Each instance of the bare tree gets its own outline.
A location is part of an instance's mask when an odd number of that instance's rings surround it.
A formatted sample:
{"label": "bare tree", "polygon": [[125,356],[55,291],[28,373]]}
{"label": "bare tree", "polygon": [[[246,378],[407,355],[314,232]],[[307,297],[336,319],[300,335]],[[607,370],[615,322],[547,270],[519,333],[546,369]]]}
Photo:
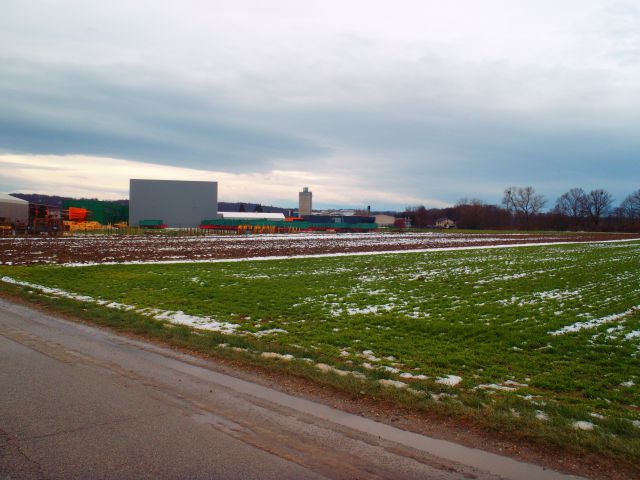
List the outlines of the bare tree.
{"label": "bare tree", "polygon": [[613,199],[610,193],[602,189],[597,189],[590,191],[586,198],[586,211],[590,218],[595,228],[599,226],[601,218],[610,212]]}
{"label": "bare tree", "polygon": [[487,204],[482,200],[477,198],[468,199],[470,198],[464,197],[463,197],[456,202],[455,207],[462,206],[472,205],[475,206],[483,206]]}
{"label": "bare tree", "polygon": [[524,219],[525,228],[529,228],[529,221],[531,216],[539,212],[546,204],[546,200],[542,194],[536,193],[534,187],[529,186],[525,187],[510,187],[505,190],[502,203],[509,211]]}
{"label": "bare tree", "polygon": [[574,226],[577,226],[580,220],[586,213],[587,196],[582,188],[572,188],[559,197],[556,202],[555,209],[557,212],[571,218]]}
{"label": "bare tree", "polygon": [[623,215],[628,218],[634,220],[640,219],[640,189],[627,196],[620,206],[620,209]]}

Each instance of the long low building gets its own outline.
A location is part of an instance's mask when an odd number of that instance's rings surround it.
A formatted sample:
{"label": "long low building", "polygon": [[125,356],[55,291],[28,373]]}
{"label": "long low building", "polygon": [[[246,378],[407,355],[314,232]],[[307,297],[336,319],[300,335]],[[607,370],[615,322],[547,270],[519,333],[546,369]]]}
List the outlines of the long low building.
{"label": "long low building", "polygon": [[219,216],[224,219],[245,220],[267,220],[284,221],[285,217],[283,213],[244,212],[243,212],[218,212]]}
{"label": "long low building", "polygon": [[26,225],[29,220],[29,202],[25,200],[17,198],[7,194],[0,193],[0,223],[7,223],[13,225],[21,224]]}

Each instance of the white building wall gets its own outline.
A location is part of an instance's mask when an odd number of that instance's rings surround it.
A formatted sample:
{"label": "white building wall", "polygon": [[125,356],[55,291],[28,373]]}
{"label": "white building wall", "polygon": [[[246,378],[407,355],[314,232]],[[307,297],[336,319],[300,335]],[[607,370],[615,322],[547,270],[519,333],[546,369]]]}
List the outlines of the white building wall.
{"label": "white building wall", "polygon": [[274,213],[252,212],[218,212],[220,216],[224,219],[232,219],[255,220],[275,220],[284,221],[285,217],[283,213]]}
{"label": "white building wall", "polygon": [[170,227],[198,227],[204,219],[216,219],[218,214],[217,181],[187,181],[165,180],[131,179],[130,184],[129,213],[129,224],[136,227],[141,220],[161,220]]}

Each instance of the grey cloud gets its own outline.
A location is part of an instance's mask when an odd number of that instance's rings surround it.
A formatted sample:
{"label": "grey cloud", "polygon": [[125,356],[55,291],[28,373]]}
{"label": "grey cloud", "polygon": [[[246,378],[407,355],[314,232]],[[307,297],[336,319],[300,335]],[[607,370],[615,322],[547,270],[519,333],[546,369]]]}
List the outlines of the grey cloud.
{"label": "grey cloud", "polygon": [[5,74],[0,84],[0,94],[6,101],[0,113],[0,149],[17,152],[68,154],[77,153],[120,157],[139,160],[231,171],[252,167],[266,169],[276,159],[289,156],[304,157],[324,153],[325,149],[295,135],[294,130],[277,130],[264,123],[253,122],[250,114],[240,112],[224,100],[189,86],[167,86],[158,82],[128,83],[126,78],[148,77],[148,73],[115,66],[97,69],[20,62],[17,68],[9,68],[13,61],[4,58]]}
{"label": "grey cloud", "polygon": [[[230,172],[249,172],[286,168],[354,178],[370,190],[402,192],[418,197],[437,198],[452,202],[463,196],[499,201],[502,188],[514,184],[533,184],[551,198],[576,185],[610,188],[618,199],[635,189],[640,173],[640,114],[635,106],[640,100],[636,71],[631,68],[638,37],[633,28],[638,11],[619,7],[608,12],[619,20],[595,36],[604,53],[620,60],[619,70],[584,64],[577,57],[565,62],[524,65],[511,60],[450,58],[446,45],[412,42],[412,55],[390,56],[383,39],[343,30],[328,40],[321,35],[300,46],[288,41],[281,50],[269,44],[261,57],[259,41],[251,40],[238,51],[254,53],[249,58],[213,43],[217,53],[184,61],[181,55],[193,52],[167,45],[169,53],[151,60],[116,60],[130,51],[112,25],[104,25],[105,40],[96,40],[98,52],[115,50],[110,57],[89,62],[82,54],[63,60],[64,43],[49,50],[40,46],[40,55],[24,55],[28,47],[9,49],[0,64],[0,149],[13,152],[99,155]],[[138,42],[131,52],[148,54],[149,40],[136,37],[138,22],[131,22],[126,41]],[[176,42],[188,29],[167,34]],[[152,39],[163,39],[159,24]],[[65,30],[66,40],[73,49],[73,36]]]}

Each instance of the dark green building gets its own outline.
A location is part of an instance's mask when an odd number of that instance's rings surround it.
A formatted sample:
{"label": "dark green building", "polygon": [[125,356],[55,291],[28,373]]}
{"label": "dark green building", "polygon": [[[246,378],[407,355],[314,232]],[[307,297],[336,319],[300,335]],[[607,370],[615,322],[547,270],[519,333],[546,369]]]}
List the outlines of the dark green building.
{"label": "dark green building", "polygon": [[63,201],[63,210],[66,210],[70,207],[83,208],[89,210],[88,220],[98,222],[104,225],[113,224],[120,222],[128,222],[129,218],[129,213],[128,206],[117,202],[93,200],[78,200],[71,199]]}

